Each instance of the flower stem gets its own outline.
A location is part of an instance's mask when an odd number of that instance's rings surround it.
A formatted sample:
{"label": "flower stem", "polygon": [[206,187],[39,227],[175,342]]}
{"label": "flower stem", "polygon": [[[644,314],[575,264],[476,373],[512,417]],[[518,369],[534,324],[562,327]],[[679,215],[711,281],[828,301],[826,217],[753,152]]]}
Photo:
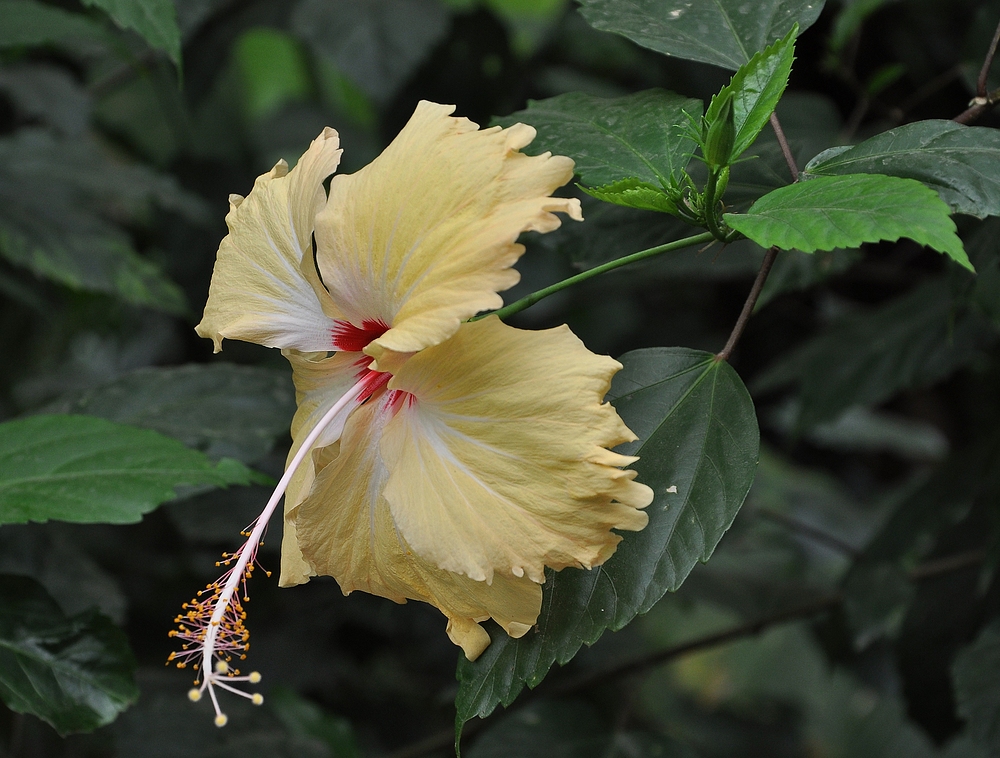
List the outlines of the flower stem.
{"label": "flower stem", "polygon": [[587,280],[593,277],[629,264],[650,258],[660,254],[711,241],[715,239],[710,231],[637,252],[595,267],[530,294],[493,312],[476,316],[471,320],[477,320],[488,315],[495,315],[500,318],[504,319],[525,309],[545,298],[570,286]]}

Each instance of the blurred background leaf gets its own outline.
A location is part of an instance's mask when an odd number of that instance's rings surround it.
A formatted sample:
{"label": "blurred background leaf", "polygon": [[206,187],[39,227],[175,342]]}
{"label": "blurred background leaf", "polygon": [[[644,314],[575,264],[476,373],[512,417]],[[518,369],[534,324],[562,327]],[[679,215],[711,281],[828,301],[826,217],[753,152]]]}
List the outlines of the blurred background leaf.
{"label": "blurred background leaf", "polygon": [[[505,711],[466,725],[465,752],[596,749],[615,754],[710,758],[892,755],[984,758],[996,751],[976,737],[996,712],[990,691],[953,678],[956,660],[971,661],[998,615],[995,564],[1000,550],[996,327],[1000,324],[1000,231],[990,218],[995,173],[989,147],[999,116],[989,109],[970,127],[948,126],[967,106],[1000,14],[997,0],[945,0],[695,4],[606,0],[354,0],[110,2],[0,0],[0,420],[59,411],[145,427],[205,454],[201,466],[229,456],[274,478],[283,471],[292,401],[287,365],[278,354],[237,342],[217,357],[192,331],[205,298],[231,192],[245,194],[278,159],[294,160],[325,125],[338,129],[345,152],[340,171],[353,173],[377,156],[422,98],[449,104],[479,124],[529,118],[528,102],[581,102],[583,115],[601,123],[600,106],[676,94],[676,102],[707,102],[754,52],[800,23],[792,76],[776,111],[799,170],[832,147],[858,170],[880,172],[868,152],[887,131],[915,149],[889,156],[884,171],[925,181],[965,215],[955,218],[977,277],[912,244],[874,244],[822,254],[780,253],[731,365],[753,391],[764,441],[748,501],[703,566],[692,542],[689,577],[621,631],[602,634]],[[207,705],[186,701],[190,678],[165,668],[170,621],[193,591],[214,579],[219,553],[232,549],[269,494],[266,485],[188,488],[132,525],[11,523],[0,527],[0,572],[42,585],[69,624],[95,608],[119,626],[139,663],[140,700],[111,725],[62,738],[45,721],[0,705],[0,751],[21,758],[221,755],[448,755],[453,741],[456,653],[434,608],[342,592],[326,578],[286,591],[258,574],[251,586],[252,665],[263,672],[264,707],[227,703],[231,726],[216,730]],[[563,291],[511,320],[528,329],[568,323],[593,351],[615,356],[670,345],[714,354],[725,344],[765,252],[746,241],[678,251]],[[690,228],[664,214],[618,207],[583,196],[585,223],[567,223],[551,235],[524,234],[519,286],[503,294],[507,301],[606,261],[687,235]],[[739,212],[793,179],[772,128],[767,125],[730,176],[726,211]],[[675,116],[663,109],[638,131],[652,161]],[[531,150],[569,152],[562,129],[541,124]],[[258,556],[265,568],[278,569],[282,524],[276,519]],[[918,137],[929,134],[940,158],[929,162]],[[549,669],[543,655],[518,665]],[[699,182],[704,169],[696,159],[687,168]],[[673,513],[650,511],[665,528]],[[994,61],[987,86],[1000,86]],[[510,642],[494,633],[494,652]]]}
{"label": "blurred background leaf", "polygon": [[2,575],[0,579],[0,698],[14,711],[36,715],[50,724],[62,735],[94,728],[109,723],[139,696],[134,681],[135,664],[123,633],[102,615],[91,611],[67,618],[39,584],[28,578]]}
{"label": "blurred background leaf", "polygon": [[136,521],[162,502],[172,499],[180,486],[248,484],[253,474],[236,460],[226,458],[214,465],[202,454],[160,434],[85,416],[41,415],[3,423],[0,442],[0,523],[44,522],[51,519],[83,523],[128,523]]}

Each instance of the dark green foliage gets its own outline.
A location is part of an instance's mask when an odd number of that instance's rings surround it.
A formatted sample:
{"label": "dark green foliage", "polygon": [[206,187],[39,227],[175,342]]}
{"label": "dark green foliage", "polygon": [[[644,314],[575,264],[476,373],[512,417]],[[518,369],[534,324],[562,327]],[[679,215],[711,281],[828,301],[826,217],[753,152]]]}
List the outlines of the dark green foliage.
{"label": "dark green foliage", "polygon": [[686,168],[696,145],[681,129],[688,119],[699,119],[702,109],[701,102],[669,92],[650,90],[626,97],[610,99],[572,93],[541,101],[530,101],[527,109],[497,121],[503,126],[520,121],[534,126],[539,133],[526,152],[536,153],[548,151],[573,157],[577,174],[583,183],[609,192],[611,184],[633,179],[663,188],[675,184],[681,172]]}
{"label": "dark green foliage", "polygon": [[147,216],[154,205],[198,219],[206,217],[203,204],[180,189],[173,178],[159,175],[147,167],[123,164],[104,154],[97,144],[79,137],[54,137],[43,131],[26,129],[13,138],[0,139],[0,255],[38,275],[72,288],[113,294],[130,303],[155,307],[174,313],[183,313],[187,307],[181,290],[154,264],[136,253],[129,233],[114,217],[135,222]]}
{"label": "dark green foliage", "polygon": [[431,0],[375,0],[359,3],[348,0],[305,0],[298,4],[292,19],[292,28],[323,57],[371,98],[383,102],[389,99],[446,33],[448,21],[447,13],[440,4]]}
{"label": "dark green foliage", "polygon": [[2,11],[4,22],[0,28],[0,48],[5,48],[45,44],[68,41],[103,39],[103,32],[100,26],[81,14],[70,13],[55,7],[32,0],[10,0],[5,2]]}
{"label": "dark green foliage", "polygon": [[[464,724],[463,753],[472,756],[983,758],[997,754],[1000,452],[1000,221],[997,60],[987,70],[985,107],[976,82],[1000,16],[994,1],[630,0],[0,0],[0,601],[0,755],[15,758],[208,758],[232,754],[309,758],[447,755]],[[547,573],[538,625],[517,641],[486,621],[493,642],[474,664],[459,657],[435,608],[342,591],[328,577],[283,590],[260,570],[246,586],[253,645],[246,667],[262,671],[262,708],[224,692],[228,727],[214,727],[210,702],[185,699],[194,672],[164,669],[171,618],[223,568],[214,564],[258,514],[286,460],[295,399],[287,364],[278,353],[231,341],[219,357],[195,334],[232,192],[246,195],[280,157],[292,164],[324,126],[337,128],[345,151],[340,172],[357,172],[398,132],[420,98],[445,103],[481,125],[527,123],[538,131],[525,153],[569,155],[579,182],[556,192],[580,196],[585,218],[546,235],[522,234],[521,283],[503,294],[506,304],[556,283],[557,292],[509,319],[532,330],[567,323],[591,350],[622,359],[609,398],[640,440],[620,447],[655,494],[645,530],[627,533],[603,566]],[[660,254],[559,290],[561,280],[706,230],[717,241]],[[276,515],[256,558],[261,569],[281,570],[282,523]],[[781,248],[748,320],[739,317],[769,246]]]}
{"label": "dark green foliage", "polygon": [[64,616],[55,602],[40,585],[28,578],[0,574],[0,698],[14,711],[36,715],[50,724],[62,735],[89,730],[109,723],[139,697],[134,681],[135,664],[124,634],[104,616],[96,612],[86,612],[71,618]]}
{"label": "dark green foliage", "polygon": [[171,0],[82,0],[84,5],[98,7],[107,12],[118,26],[138,32],[150,46],[164,50],[175,64],[179,66],[181,61],[181,46],[180,31],[177,24],[175,7]]}
{"label": "dark green foliage", "polygon": [[983,630],[977,639],[956,657],[954,665],[954,682],[959,713],[968,723],[971,736],[986,753],[993,753],[1000,749],[1000,680],[1000,631],[995,623]]}
{"label": "dark green foliage", "polygon": [[516,755],[525,758],[600,758],[611,755],[647,755],[668,758],[691,758],[695,754],[691,750],[664,737],[636,731],[615,732],[602,722],[600,714],[592,707],[573,701],[543,701],[501,720],[481,737],[467,754],[471,758],[505,758]]}
{"label": "dark green foliage", "polygon": [[932,120],[907,124],[871,138],[854,147],[833,148],[818,155],[807,164],[805,171],[808,175],[834,175],[870,173],[916,179],[935,189],[955,212],[983,218],[1000,214],[1000,136],[995,129],[963,126],[950,121]]}
{"label": "dark green foliage", "polygon": [[970,361],[980,348],[995,341],[995,332],[980,315],[953,296],[946,281],[939,279],[930,282],[872,312],[850,315],[786,356],[758,378],[755,388],[762,391],[793,381],[799,383],[801,407],[799,417],[799,426],[809,426],[833,418],[852,406],[878,404],[902,389],[925,386],[947,376],[958,367]]}
{"label": "dark green foliage", "polygon": [[269,452],[278,438],[287,434],[289,417],[294,413],[294,391],[288,373],[276,370],[229,364],[203,365],[194,364],[182,367],[141,369],[109,384],[66,395],[43,409],[45,413],[85,414],[124,424],[150,429],[179,440],[187,446],[202,450],[212,458],[230,457],[249,463],[255,462]]}
{"label": "dark green foliage", "polygon": [[0,523],[43,522],[52,519],[85,523],[133,523],[161,503],[175,497],[177,488],[183,485],[223,486],[249,483],[252,473],[235,460],[226,459],[215,465],[202,454],[159,434],[84,416],[44,415],[3,423],[0,432]]}

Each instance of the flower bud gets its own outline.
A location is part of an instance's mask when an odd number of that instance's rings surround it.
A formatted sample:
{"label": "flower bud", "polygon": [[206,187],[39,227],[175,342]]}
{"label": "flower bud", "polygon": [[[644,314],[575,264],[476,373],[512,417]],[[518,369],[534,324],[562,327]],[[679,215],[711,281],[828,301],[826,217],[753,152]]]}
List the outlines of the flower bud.
{"label": "flower bud", "polygon": [[735,140],[735,125],[731,94],[727,94],[715,118],[708,126],[703,146],[704,156],[707,164],[713,168],[728,165],[732,157],[732,153]]}

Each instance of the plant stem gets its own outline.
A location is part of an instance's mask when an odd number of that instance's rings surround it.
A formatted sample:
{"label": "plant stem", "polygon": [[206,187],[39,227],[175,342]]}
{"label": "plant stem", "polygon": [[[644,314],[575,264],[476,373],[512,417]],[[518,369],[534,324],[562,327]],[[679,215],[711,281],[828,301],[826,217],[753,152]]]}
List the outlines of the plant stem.
{"label": "plant stem", "polygon": [[1000,87],[981,98],[975,98],[969,108],[964,111],[951,120],[957,123],[964,124],[974,121],[987,110],[1000,101]]}
{"label": "plant stem", "polygon": [[[547,697],[567,695],[609,680],[640,672],[690,654],[758,634],[780,624],[813,617],[836,609],[845,599],[841,592],[833,592],[819,598],[775,613],[771,615],[638,657],[556,684],[547,682],[537,689],[525,694],[502,712],[508,714],[542,695]],[[918,582],[950,574],[982,563],[985,558],[984,551],[970,551],[928,561],[912,569],[908,575],[911,581]],[[449,729],[432,735],[420,741],[388,754],[385,758],[415,758],[451,745],[455,733]],[[472,734],[487,723],[492,716],[468,722],[463,734]]]}
{"label": "plant stem", "polygon": [[[795,620],[809,618],[824,612],[833,610],[843,602],[845,596],[840,592],[833,593],[760,619],[739,625],[726,630],[616,664],[603,670],[594,671],[549,689],[545,695],[563,695],[589,687],[607,680],[638,672],[664,663],[687,654],[760,633],[773,626]],[[947,575],[980,564],[985,558],[984,551],[972,551],[932,560],[913,568],[908,575],[909,581],[916,582]]]}
{"label": "plant stem", "polygon": [[799,174],[795,160],[780,123],[777,116],[776,112],[772,112],[770,118],[770,123],[774,132],[793,179],[793,182],[797,182],[799,178]]}
{"label": "plant stem", "polygon": [[[772,247],[766,253],[760,269],[738,319],[725,346],[715,357],[719,360],[728,360],[736,346],[744,331],[775,260],[777,255],[777,248]],[[793,183],[799,181],[799,173],[792,153],[776,113],[772,112],[770,122],[792,177]]]}
{"label": "plant stem", "polygon": [[823,612],[835,609],[843,600],[842,593],[836,592],[757,620],[739,625],[630,660],[602,670],[593,671],[550,688],[548,694],[562,695],[588,688],[601,682],[639,672],[668,662],[685,655],[747,637],[754,636],[776,625],[815,616]]}
{"label": "plant stem", "polygon": [[724,348],[716,355],[716,359],[728,361],[745,329],[761,291],[777,255],[777,248],[772,247],[766,253],[757,277],[745,302],[741,313]]}
{"label": "plant stem", "polygon": [[987,96],[987,85],[989,72],[1000,43],[1000,24],[999,22],[986,55],[977,80],[977,96],[983,98]]}
{"label": "plant stem", "polygon": [[477,320],[488,315],[495,315],[502,319],[506,318],[523,310],[551,295],[573,285],[587,280],[593,277],[632,263],[647,259],[660,254],[715,240],[713,233],[707,232],[678,240],[634,253],[595,267],[530,294],[495,311],[477,316],[473,320]]}
{"label": "plant stem", "polygon": [[966,124],[977,119],[981,114],[1000,100],[1000,89],[987,93],[988,76],[1000,42],[1000,24],[999,22],[992,40],[984,59],[977,81],[977,95],[968,108],[952,120],[958,123]]}

